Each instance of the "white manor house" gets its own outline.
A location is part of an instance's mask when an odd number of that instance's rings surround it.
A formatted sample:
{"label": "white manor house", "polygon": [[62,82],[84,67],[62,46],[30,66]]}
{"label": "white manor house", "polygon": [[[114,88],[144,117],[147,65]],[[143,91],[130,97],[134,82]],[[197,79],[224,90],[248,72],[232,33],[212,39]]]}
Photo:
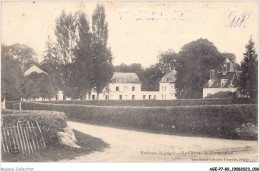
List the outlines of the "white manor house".
{"label": "white manor house", "polygon": [[[108,87],[104,89],[102,93],[99,94],[99,100],[149,100],[153,99],[160,100],[172,100],[176,99],[175,94],[175,83],[176,77],[175,79],[176,71],[174,70],[162,77],[159,83],[159,91],[142,91],[141,88],[142,84],[139,78],[136,73],[129,73],[115,72],[112,78],[112,82],[108,86]],[[44,99],[40,97],[39,98],[31,99],[30,100],[38,101],[51,100],[64,100],[63,91],[59,90],[56,95],[55,95],[50,99]],[[25,73],[25,75],[29,75],[34,72],[41,73],[46,73],[36,66],[32,66],[32,67],[28,69]],[[92,91],[91,95],[86,94],[86,100],[97,100],[97,92]],[[65,100],[71,100],[69,97]]]}
{"label": "white manor house", "polygon": [[[159,91],[142,91],[141,88],[142,84],[139,79],[136,73],[127,73],[115,72],[112,78],[112,82],[109,84],[108,89],[103,91],[99,96],[99,100],[148,100],[152,99],[161,100],[172,100],[176,99],[175,94],[175,77],[176,71],[174,70],[163,76],[159,84]],[[87,100],[91,99],[89,100],[95,100],[97,96],[97,93],[93,92],[89,97],[88,93],[86,96],[86,100]]]}

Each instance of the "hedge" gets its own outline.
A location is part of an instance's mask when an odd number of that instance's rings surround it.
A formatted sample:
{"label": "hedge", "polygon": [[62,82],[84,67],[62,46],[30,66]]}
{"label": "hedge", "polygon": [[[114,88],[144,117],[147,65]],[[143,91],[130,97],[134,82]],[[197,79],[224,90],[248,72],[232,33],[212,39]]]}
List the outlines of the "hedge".
{"label": "hedge", "polygon": [[148,106],[152,107],[157,106],[185,106],[206,105],[217,105],[238,104],[257,104],[257,100],[252,100],[244,98],[232,99],[234,98],[224,99],[216,98],[218,99],[187,99],[167,100],[90,100],[92,101],[87,100],[83,101],[84,100],[61,101],[45,101],[39,103],[43,103],[62,104],[77,104],[86,105],[105,106]]}
{"label": "hedge", "polygon": [[13,109],[13,105],[19,103],[19,101],[6,101],[5,104],[7,109]]}
{"label": "hedge", "polygon": [[52,111],[52,112],[48,111],[30,110],[24,110],[20,111],[14,110],[2,110],[2,117],[4,126],[8,127],[9,126],[16,126],[18,121],[25,121],[29,120],[33,121],[37,120],[37,121],[40,126],[47,145],[50,144],[57,143],[58,139],[57,134],[57,132],[62,131],[63,131],[63,128],[67,126],[66,121],[66,115],[62,112],[56,112]]}
{"label": "hedge", "polygon": [[155,132],[159,132],[173,134],[187,134],[226,138],[235,138],[237,137],[234,132],[236,128],[240,127],[244,123],[252,123],[257,125],[257,105],[252,104],[238,105],[213,105],[191,106],[161,107],[149,107],[105,106],[75,105],[61,104],[59,105],[44,103],[22,102],[22,108],[25,109],[52,110],[65,112],[69,119],[87,123],[94,124],[117,127],[132,129]]}

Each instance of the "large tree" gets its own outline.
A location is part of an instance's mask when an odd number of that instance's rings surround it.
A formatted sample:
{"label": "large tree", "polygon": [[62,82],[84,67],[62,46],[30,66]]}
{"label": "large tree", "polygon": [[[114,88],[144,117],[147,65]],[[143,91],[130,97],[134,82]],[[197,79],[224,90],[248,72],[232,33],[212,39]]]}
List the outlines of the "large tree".
{"label": "large tree", "polygon": [[203,87],[209,78],[209,74],[211,69],[220,70],[222,64],[225,58],[224,57],[213,44],[206,39],[198,39],[187,44],[183,46],[179,54],[179,60],[177,61],[176,70],[177,71],[176,78],[175,86],[176,90],[176,98],[201,98],[202,96]]}
{"label": "large tree", "polygon": [[3,44],[1,48],[1,96],[2,100],[19,100],[22,95],[21,84],[22,86],[23,78],[23,74],[20,63],[18,60],[13,57],[13,53],[11,47]]}
{"label": "large tree", "polygon": [[142,84],[142,90],[153,91],[159,91],[159,83],[161,79],[165,74],[166,73],[163,73],[161,69],[162,69],[159,64],[158,62],[157,64],[153,65],[148,68],[147,67],[144,71],[144,78]]}
{"label": "large tree", "polygon": [[61,65],[62,65],[58,50],[57,49],[57,45],[51,40],[49,36],[48,35],[48,40],[46,41],[46,45],[45,50],[43,53],[43,60],[40,64],[40,68],[47,73],[51,82],[53,86],[56,91],[62,88],[63,88],[62,79],[61,81],[62,76],[61,71]]}
{"label": "large tree", "polygon": [[24,72],[30,67],[33,65],[38,63],[38,62],[35,51],[30,47],[24,44],[19,44],[18,43],[8,46],[7,47],[10,54],[10,55],[20,63],[22,72]]}
{"label": "large tree", "polygon": [[91,55],[91,48],[92,44],[91,39],[91,35],[89,23],[86,17],[86,13],[82,11],[78,11],[77,14],[77,22],[78,38],[76,46],[74,52],[75,56],[75,60],[73,61],[71,71],[72,69],[72,75],[71,79],[72,83],[71,87],[75,88],[77,88],[73,91],[76,92],[80,97],[85,98],[86,94],[88,91],[90,96],[92,90],[94,86],[94,70],[93,61]]}
{"label": "large tree", "polygon": [[56,24],[55,33],[57,40],[57,49],[60,55],[62,64],[61,67],[61,75],[63,87],[63,93],[65,98],[68,93],[69,91],[69,79],[71,74],[70,65],[74,58],[74,49],[76,45],[76,20],[75,15],[71,14],[73,13],[68,14],[64,11],[63,10],[60,16],[56,21]]}
{"label": "large tree", "polygon": [[170,72],[176,68],[176,66],[178,58],[178,54],[174,52],[174,51],[170,49],[171,50],[165,51],[167,52],[162,52],[158,57],[159,61],[158,62],[158,67],[160,70],[164,75]]}
{"label": "large tree", "polygon": [[244,54],[244,58],[242,62],[241,63],[241,71],[242,71],[239,77],[239,85],[238,87],[241,94],[247,97],[253,98],[257,98],[257,85],[258,79],[257,75],[258,71],[258,63],[257,56],[255,49],[255,44],[251,38],[245,48],[246,48],[246,52]]}
{"label": "large tree", "polygon": [[99,97],[99,95],[102,91],[109,83],[111,79],[113,74],[112,55],[110,48],[107,47],[108,31],[108,25],[105,19],[106,18],[104,6],[98,4],[92,16],[92,60],[94,75],[94,81],[93,79],[95,90],[97,93],[97,100]]}

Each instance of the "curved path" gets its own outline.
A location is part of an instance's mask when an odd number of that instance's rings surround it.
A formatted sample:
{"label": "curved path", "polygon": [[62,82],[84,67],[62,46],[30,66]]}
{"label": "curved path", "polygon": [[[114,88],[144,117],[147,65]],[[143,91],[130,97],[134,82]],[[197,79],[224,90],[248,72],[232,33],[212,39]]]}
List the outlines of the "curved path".
{"label": "curved path", "polygon": [[96,152],[78,157],[73,160],[62,160],[62,162],[128,162],[197,162],[238,162],[257,161],[257,141],[246,141],[197,137],[189,137],[169,135],[157,134],[112,128],[108,127],[98,126],[75,122],[68,122],[68,125],[74,129],[86,134],[99,138],[100,138],[111,146],[102,152]]}

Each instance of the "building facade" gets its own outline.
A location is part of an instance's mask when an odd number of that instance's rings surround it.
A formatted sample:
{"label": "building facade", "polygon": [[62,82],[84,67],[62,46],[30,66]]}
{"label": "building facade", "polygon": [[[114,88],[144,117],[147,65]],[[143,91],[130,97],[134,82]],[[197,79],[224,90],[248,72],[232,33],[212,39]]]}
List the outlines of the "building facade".
{"label": "building facade", "polygon": [[226,93],[230,92],[231,93],[235,93],[239,96],[238,92],[237,91],[238,79],[240,71],[234,70],[234,65],[230,60],[226,59],[224,63],[224,68],[222,72],[220,72],[216,73],[215,70],[211,70],[210,73],[210,78],[207,83],[203,86],[203,98],[205,98],[221,92]]}
{"label": "building facade", "polygon": [[[159,84],[159,91],[141,91],[141,88],[142,84],[136,73],[127,73],[115,72],[112,78],[112,83],[110,83],[108,87],[101,93],[100,92],[98,100],[150,100],[154,99],[159,100],[172,100],[176,99],[175,94],[175,88],[174,86],[176,71],[171,71],[171,72],[165,75],[161,80]],[[91,95],[87,94],[86,96],[86,100],[96,100],[97,96],[96,92],[92,91]]]}
{"label": "building facade", "polygon": [[[98,95],[93,89],[90,96],[88,93],[84,96],[86,100],[120,100],[172,100],[176,99],[175,94],[175,80],[176,71],[174,70],[167,74],[160,80],[159,85],[159,91],[142,91],[141,88],[142,84],[139,78],[136,73],[129,73],[115,72],[112,78],[112,82]],[[71,98],[69,97],[64,98],[63,91],[59,89],[56,94],[52,96],[49,100],[41,97],[31,98],[27,99],[27,101],[48,101],[71,100]],[[49,75],[37,66],[33,66],[25,72],[25,76],[29,75],[34,72],[39,73],[43,73]]]}
{"label": "building facade", "polygon": [[175,74],[176,76],[176,71],[174,70],[170,72],[163,77],[162,78],[160,82],[159,88],[160,98],[162,100],[172,100],[176,99],[175,94],[176,93],[175,88],[175,83],[176,79]]}

